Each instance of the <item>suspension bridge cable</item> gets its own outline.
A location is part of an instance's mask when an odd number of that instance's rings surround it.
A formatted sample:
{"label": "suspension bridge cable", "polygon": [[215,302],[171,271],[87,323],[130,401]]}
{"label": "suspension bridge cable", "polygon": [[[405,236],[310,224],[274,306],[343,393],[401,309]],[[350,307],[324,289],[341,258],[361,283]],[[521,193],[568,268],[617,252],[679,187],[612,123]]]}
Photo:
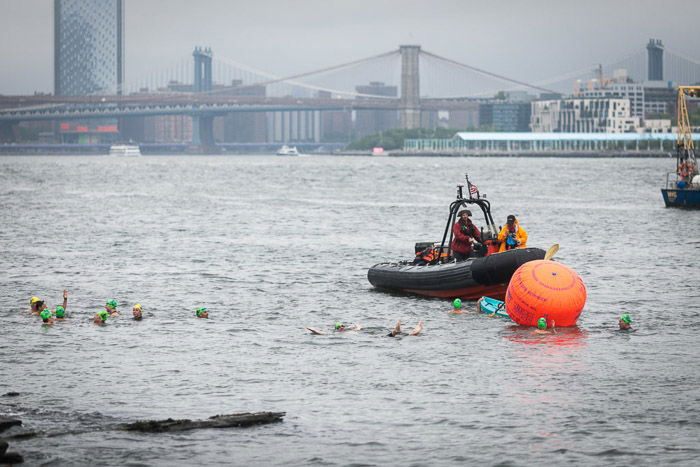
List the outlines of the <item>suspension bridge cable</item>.
{"label": "suspension bridge cable", "polygon": [[[393,96],[384,96],[347,91],[338,90],[320,86],[309,84],[294,80],[292,76],[286,78],[245,65],[225,57],[217,57],[217,60],[234,66],[243,70],[269,78],[269,81],[263,82],[253,83],[246,85],[239,85],[231,88],[236,90],[244,88],[272,84],[282,81],[304,88],[309,89],[329,92],[342,95],[377,98],[380,99],[397,99]],[[350,66],[359,62],[367,62],[375,59],[384,58],[385,54],[380,55],[346,64],[345,67]],[[330,69],[318,71],[318,74],[329,71]],[[344,65],[339,65],[331,68],[338,68]],[[313,74],[316,72],[311,72],[307,74]],[[220,91],[220,88],[215,91]]]}
{"label": "suspension bridge cable", "polygon": [[399,49],[396,49],[391,51],[365,58],[317,70],[297,74],[284,77],[275,78],[264,81],[246,85],[225,87],[214,90],[202,92],[197,94],[211,94],[228,90],[237,90],[257,86],[265,86],[282,82],[287,82],[312,75],[316,75],[349,67],[357,64],[390,56],[399,53]]}
{"label": "suspension bridge cable", "polygon": [[666,51],[670,54],[682,59],[690,62],[697,65],[700,65],[700,61],[696,59],[683,54],[677,51],[673,50],[667,48]]}
{"label": "suspension bridge cable", "polygon": [[450,59],[422,50],[421,53],[446,62],[469,69],[476,72],[502,80],[530,88],[535,89],[549,93],[556,93],[555,91],[531,84],[510,78],[475,67]]}

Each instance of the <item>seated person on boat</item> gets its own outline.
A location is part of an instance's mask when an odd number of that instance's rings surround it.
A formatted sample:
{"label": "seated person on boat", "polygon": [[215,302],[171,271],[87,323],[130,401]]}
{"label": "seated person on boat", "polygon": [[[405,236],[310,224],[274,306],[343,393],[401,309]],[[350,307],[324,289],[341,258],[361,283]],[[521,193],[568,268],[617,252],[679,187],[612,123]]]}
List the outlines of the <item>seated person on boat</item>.
{"label": "seated person on boat", "polygon": [[525,248],[528,236],[525,229],[520,226],[518,221],[514,215],[508,215],[507,222],[498,235],[498,241],[500,242],[499,253],[510,249],[521,248]]}

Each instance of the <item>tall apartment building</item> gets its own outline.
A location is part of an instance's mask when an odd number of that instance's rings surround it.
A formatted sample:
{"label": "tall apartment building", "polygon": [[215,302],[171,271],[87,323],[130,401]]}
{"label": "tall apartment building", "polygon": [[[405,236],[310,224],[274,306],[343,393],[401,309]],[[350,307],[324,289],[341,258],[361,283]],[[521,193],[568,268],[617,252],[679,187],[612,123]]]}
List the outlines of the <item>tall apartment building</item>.
{"label": "tall apartment building", "polygon": [[123,0],[54,0],[54,94],[59,95],[83,95],[97,93],[118,94],[124,79],[124,17]]}
{"label": "tall apartment building", "polygon": [[601,98],[570,98],[558,100],[536,101],[532,103],[531,126],[533,132],[552,132],[595,133],[599,132],[612,133],[621,133],[633,131],[640,127],[640,117],[630,116],[630,103],[628,99]]}
{"label": "tall apartment building", "polygon": [[613,70],[613,78],[603,78],[602,76],[597,79],[589,80],[584,86],[579,79],[574,84],[574,97],[626,99],[630,100],[630,112],[631,116],[643,118],[645,110],[645,90],[642,84],[633,82],[628,76],[627,71],[623,69]]}

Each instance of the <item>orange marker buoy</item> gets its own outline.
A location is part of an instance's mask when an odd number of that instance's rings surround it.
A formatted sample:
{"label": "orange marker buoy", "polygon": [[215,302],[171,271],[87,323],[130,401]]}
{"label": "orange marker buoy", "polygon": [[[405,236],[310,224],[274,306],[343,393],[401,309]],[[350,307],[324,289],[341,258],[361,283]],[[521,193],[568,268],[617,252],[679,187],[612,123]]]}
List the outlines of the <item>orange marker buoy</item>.
{"label": "orange marker buoy", "polygon": [[505,302],[507,313],[517,323],[523,325],[537,326],[538,319],[544,316],[548,326],[566,327],[575,325],[586,301],[586,288],[580,276],[573,270],[559,263],[545,260],[538,260],[528,262],[519,267],[512,277],[507,289]]}

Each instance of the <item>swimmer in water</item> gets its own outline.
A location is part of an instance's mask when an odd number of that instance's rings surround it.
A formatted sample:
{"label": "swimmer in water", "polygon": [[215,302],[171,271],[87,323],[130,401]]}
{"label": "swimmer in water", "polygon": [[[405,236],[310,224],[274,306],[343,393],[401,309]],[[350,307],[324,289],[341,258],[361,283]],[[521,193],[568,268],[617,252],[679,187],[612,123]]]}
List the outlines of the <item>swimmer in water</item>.
{"label": "swimmer in water", "polygon": [[453,304],[453,309],[448,312],[451,314],[469,314],[472,312],[468,311],[467,311],[463,308],[462,307],[462,303],[461,299],[457,298],[453,301],[452,306]]}
{"label": "swimmer in water", "polygon": [[[336,322],[334,326],[334,332],[358,331],[362,329],[362,326],[357,324],[350,325],[346,325],[345,323],[340,322]],[[322,331],[308,326],[304,328],[308,330],[312,333],[319,335],[325,335],[329,333]]]}
{"label": "swimmer in water", "polygon": [[137,305],[134,305],[132,310],[133,314],[133,319],[136,320],[141,320],[142,318],[142,309],[140,304],[135,304]]}
{"label": "swimmer in water", "polygon": [[34,303],[35,311],[32,312],[32,314],[40,316],[42,311],[46,309],[47,308],[44,301],[39,299],[40,300],[35,301]]}
{"label": "swimmer in water", "polygon": [[621,330],[630,330],[631,328],[631,317],[627,314],[622,314],[619,319],[618,322],[620,331]]}
{"label": "swimmer in water", "polygon": [[101,325],[105,325],[107,320],[109,316],[109,313],[105,310],[100,310],[94,317],[93,322],[96,324]]}
{"label": "swimmer in water", "polygon": [[196,311],[196,317],[199,318],[208,318],[208,311],[206,307],[198,307]]}
{"label": "swimmer in water", "polygon": [[41,319],[42,317],[43,325],[49,326],[52,326],[54,323],[52,316],[52,314],[49,309],[45,309],[41,311],[40,315]]}
{"label": "swimmer in water", "polygon": [[555,328],[555,323],[553,320],[552,322],[549,330],[547,324],[545,317],[542,317],[538,319],[537,326],[538,329],[535,330],[535,333],[540,334],[552,334],[556,333]]}
{"label": "swimmer in water", "polygon": [[62,306],[57,306],[54,312],[57,321],[59,320],[61,321],[65,320],[65,308]]}
{"label": "swimmer in water", "polygon": [[[31,297],[30,302],[30,309],[24,311],[30,312],[38,316],[44,308],[46,308],[44,300],[37,297]],[[63,309],[67,308],[68,293],[66,289],[63,292]]]}
{"label": "swimmer in water", "polygon": [[111,317],[115,317],[120,315],[119,314],[117,310],[117,306],[118,306],[117,302],[114,298],[110,300],[105,303],[105,308]]}
{"label": "swimmer in water", "polygon": [[31,297],[30,301],[29,302],[30,306],[30,310],[25,310],[25,312],[29,312],[35,314],[39,314],[39,312],[37,309],[37,303],[42,302],[38,297]]}
{"label": "swimmer in water", "polygon": [[[397,320],[395,328],[386,336],[391,337],[395,337],[398,335],[402,334],[400,320]],[[422,320],[419,320],[418,324],[413,330],[409,331],[407,335],[411,336],[412,335],[417,335],[421,333],[423,328]]]}

